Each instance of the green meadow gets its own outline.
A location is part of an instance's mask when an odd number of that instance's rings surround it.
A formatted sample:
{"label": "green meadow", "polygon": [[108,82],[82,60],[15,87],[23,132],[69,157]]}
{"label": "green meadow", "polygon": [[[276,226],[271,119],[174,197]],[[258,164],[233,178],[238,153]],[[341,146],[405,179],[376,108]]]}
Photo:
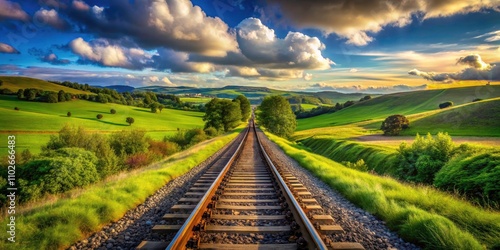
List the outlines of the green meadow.
{"label": "green meadow", "polygon": [[500,85],[485,85],[471,87],[444,89],[419,91],[390,94],[374,98],[354,105],[336,112],[299,120],[297,128],[298,131],[316,128],[336,126],[350,124],[357,122],[368,121],[378,119],[384,119],[389,116],[395,114],[409,115],[436,110],[439,104],[448,101],[452,101],[455,105],[459,105],[469,103],[478,98],[485,99],[500,97]]}
{"label": "green meadow", "polygon": [[34,88],[49,91],[57,92],[61,90],[68,93],[79,94],[85,94],[94,95],[93,93],[85,91],[75,89],[53,83],[49,82],[39,79],[25,77],[9,76],[0,76],[0,80],[4,81],[0,88],[6,88],[12,91],[12,92],[16,92],[20,89]]}
{"label": "green meadow", "polygon": [[[179,129],[203,128],[203,112],[188,111],[169,109],[163,109],[161,113],[151,113],[150,109],[108,103],[104,104],[82,100],[76,100],[58,103],[47,103],[18,100],[16,96],[10,96],[0,95],[0,124],[2,124],[0,131],[1,136],[5,137],[12,134],[16,135],[18,151],[28,147],[32,153],[38,153],[41,146],[48,142],[50,135],[56,133],[66,124],[78,126],[84,126],[87,130],[99,133],[109,133],[122,130],[139,129],[145,130],[153,139],[160,139],[164,136],[173,134]],[[126,121],[126,117],[133,117],[135,121],[130,127]],[[6,155],[5,145],[0,145],[0,155]],[[97,114],[103,114],[103,119],[96,119]],[[117,114],[111,114],[110,109],[115,109]],[[67,112],[71,112],[71,117],[67,116]],[[20,110],[13,110],[17,106]]]}
{"label": "green meadow", "polygon": [[209,102],[212,98],[204,97],[182,97],[179,99],[183,102],[187,103],[200,104],[204,104]]}

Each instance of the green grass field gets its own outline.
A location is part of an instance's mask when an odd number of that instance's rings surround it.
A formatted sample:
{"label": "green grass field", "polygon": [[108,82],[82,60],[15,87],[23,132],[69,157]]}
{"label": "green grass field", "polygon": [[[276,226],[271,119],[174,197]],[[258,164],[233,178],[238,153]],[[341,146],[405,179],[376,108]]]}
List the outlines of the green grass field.
{"label": "green grass field", "polygon": [[310,110],[314,108],[318,107],[318,105],[310,104],[303,103],[302,105],[301,103],[301,107],[305,110]]}
{"label": "green grass field", "polygon": [[337,112],[298,120],[297,131],[315,128],[343,125],[364,121],[368,121],[376,119],[385,119],[387,116],[395,114],[410,115],[439,109],[438,105],[446,101],[452,101],[455,105],[459,105],[469,103],[474,99],[479,98],[483,99],[500,97],[500,85],[492,85],[488,86],[481,86],[421,91],[399,93],[386,95],[362,102]]}
{"label": "green grass field", "polygon": [[271,140],[277,143],[286,153],[296,160],[304,167],[355,204],[385,221],[389,228],[396,231],[401,237],[408,241],[413,242],[427,249],[497,249],[500,244],[500,213],[479,208],[463,200],[430,187],[421,185],[417,186],[398,182],[392,178],[374,175],[350,169],[328,158],[308,152],[302,146],[267,133]]}
{"label": "green grass field", "polygon": [[187,103],[200,104],[204,104],[210,101],[213,98],[203,97],[182,97],[179,99],[183,102]]}
{"label": "green grass field", "polygon": [[0,88],[5,88],[9,89],[14,92],[16,92],[20,89],[33,88],[49,91],[57,92],[61,90],[68,93],[79,94],[85,94],[94,95],[94,93],[89,92],[75,89],[60,85],[49,82],[42,80],[33,78],[12,76],[0,76],[0,80],[2,80],[3,84]]}
{"label": "green grass field", "polygon": [[[40,153],[40,147],[48,142],[51,134],[55,134],[66,124],[78,126],[84,126],[87,130],[102,133],[110,133],[123,130],[138,129],[144,130],[154,139],[160,139],[167,135],[171,135],[176,132],[178,128],[184,129],[197,128],[202,128],[204,125],[202,112],[165,109],[160,113],[152,114],[149,109],[110,103],[104,104],[82,100],[77,100],[59,103],[49,103],[33,102],[18,100],[16,96],[10,96],[0,95],[0,125],[1,123],[0,134],[2,138],[11,135],[17,135],[17,149],[21,151],[25,148],[29,148],[32,153]],[[130,127],[125,121],[126,117],[133,117],[135,121]],[[0,146],[0,157],[6,154],[6,144]],[[99,121],[96,117],[97,114],[103,114],[103,118]],[[116,114],[110,114],[110,109],[116,109]],[[67,117],[67,112],[72,112],[71,117]],[[17,107],[21,110],[16,111],[13,107]]]}
{"label": "green grass field", "polygon": [[[71,191],[49,200],[45,200],[27,207],[16,207],[16,243],[11,243],[6,240],[0,241],[0,249],[66,249],[72,244],[87,237],[93,233],[100,230],[104,225],[119,219],[129,210],[144,202],[147,197],[173,179],[185,173],[205,160],[237,136],[238,132],[242,131],[242,127],[230,133],[201,143],[188,150],[175,154],[160,162],[154,163],[148,167],[121,174],[107,179],[80,190]],[[4,215],[0,220],[2,224],[7,224],[9,219]],[[3,230],[0,234],[5,240],[8,236],[7,230]]]}
{"label": "green grass field", "polygon": [[495,98],[495,99],[478,102],[473,103],[456,108],[446,109],[438,113],[414,119],[410,119],[410,128],[402,132],[402,135],[406,135],[425,134],[429,132],[433,134],[440,132],[447,132],[452,135],[457,135],[492,136],[496,136],[500,137],[500,98]]}

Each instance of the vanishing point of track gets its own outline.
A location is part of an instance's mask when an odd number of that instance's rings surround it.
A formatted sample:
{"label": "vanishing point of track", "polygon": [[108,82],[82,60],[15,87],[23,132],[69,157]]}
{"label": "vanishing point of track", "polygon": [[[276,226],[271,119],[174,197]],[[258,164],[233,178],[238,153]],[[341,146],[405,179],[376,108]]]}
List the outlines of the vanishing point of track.
{"label": "vanishing point of track", "polygon": [[323,209],[302,184],[285,169],[281,169],[276,167],[262,145],[252,119],[245,131],[216,159],[211,163],[203,175],[199,178],[176,204],[170,208],[170,212],[163,216],[164,224],[153,226],[153,232],[164,235],[163,241],[142,241],[136,249],[270,249],[345,249],[353,250],[364,249],[359,243],[347,242],[331,242],[325,235],[343,232],[342,228],[335,224],[332,216],[323,214]]}

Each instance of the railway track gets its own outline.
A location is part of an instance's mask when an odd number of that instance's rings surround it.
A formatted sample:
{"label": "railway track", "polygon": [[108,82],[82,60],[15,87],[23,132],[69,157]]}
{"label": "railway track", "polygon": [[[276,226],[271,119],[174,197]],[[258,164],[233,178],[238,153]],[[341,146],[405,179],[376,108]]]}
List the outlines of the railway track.
{"label": "railway track", "polygon": [[323,214],[323,209],[302,184],[285,169],[276,168],[260,143],[255,126],[252,120],[240,140],[236,140],[207,170],[178,201],[163,218],[165,223],[153,227],[153,232],[164,235],[162,241],[143,241],[135,249],[302,249],[341,249],[358,250],[365,249],[359,243],[347,242],[331,242],[325,235],[339,233],[344,230],[334,223],[332,216]]}

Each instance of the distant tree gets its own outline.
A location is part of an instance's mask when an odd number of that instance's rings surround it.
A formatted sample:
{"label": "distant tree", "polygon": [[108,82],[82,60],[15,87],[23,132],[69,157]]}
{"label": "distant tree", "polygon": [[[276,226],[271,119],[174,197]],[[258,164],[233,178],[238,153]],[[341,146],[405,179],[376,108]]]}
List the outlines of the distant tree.
{"label": "distant tree", "polygon": [[97,96],[97,101],[101,103],[108,103],[108,98],[106,94],[100,93]]}
{"label": "distant tree", "polygon": [[453,106],[453,102],[449,101],[439,104],[439,108],[441,109],[446,108]]}
{"label": "distant tree", "polygon": [[37,95],[37,90],[35,89],[26,89],[24,94],[27,100],[32,101],[34,101],[36,99]]}
{"label": "distant tree", "polygon": [[163,104],[159,104],[158,106],[158,110],[160,111],[160,114],[165,107]]}
{"label": "distant tree", "polygon": [[71,117],[71,112],[67,112],[67,117]]}
{"label": "distant tree", "polygon": [[66,101],[71,101],[73,99],[73,95],[70,93],[65,93],[65,97]]}
{"label": "distant tree", "polygon": [[212,127],[216,128],[217,130],[221,130],[228,131],[238,126],[241,120],[241,115],[240,104],[226,99],[221,99],[215,98],[206,104],[206,110],[203,119],[206,123],[205,124],[205,128]]}
{"label": "distant tree", "polygon": [[343,104],[343,108],[346,108],[355,104],[354,101],[349,101],[351,100],[347,101]]}
{"label": "distant tree", "polygon": [[368,95],[364,96],[364,97],[360,99],[360,103],[361,101],[370,100],[372,97],[370,95]]}
{"label": "distant tree", "polygon": [[291,107],[288,101],[282,96],[269,96],[264,98],[264,99],[259,107],[260,112],[258,115],[259,123],[265,127],[272,133],[282,137],[288,137],[292,135],[295,130],[296,126],[296,119],[295,115],[292,111]]}
{"label": "distant tree", "polygon": [[130,117],[127,117],[126,120],[126,122],[130,125],[134,123],[135,122],[134,118]]}
{"label": "distant tree", "polygon": [[101,114],[99,114],[95,117],[98,119],[102,119],[103,117],[103,115]]}
{"label": "distant tree", "polygon": [[66,96],[64,91],[62,90],[61,89],[58,93],[58,101],[61,102],[65,102],[66,100]]}
{"label": "distant tree", "polygon": [[110,112],[112,114],[116,114],[116,110],[115,109],[111,109]]}
{"label": "distant tree", "polygon": [[50,103],[57,103],[58,101],[58,94],[54,92],[49,92],[47,95],[47,102]]}
{"label": "distant tree", "polygon": [[241,121],[243,121],[243,122],[248,120],[251,114],[251,106],[249,100],[243,95],[239,95],[232,101],[239,101],[240,108],[241,112],[241,117],[242,115]]}
{"label": "distant tree", "polygon": [[474,102],[475,102],[483,100],[483,99],[480,98],[476,98],[471,101]]}
{"label": "distant tree", "polygon": [[154,102],[149,105],[149,106],[151,110],[152,113],[157,113],[160,104],[156,102]]}
{"label": "distant tree", "polygon": [[13,110],[19,111],[20,110],[17,106],[13,108],[15,109]]}
{"label": "distant tree", "polygon": [[17,93],[18,100],[19,99],[24,99],[24,90],[23,89],[19,89]]}
{"label": "distant tree", "polygon": [[405,116],[401,115],[391,115],[385,119],[381,126],[381,131],[382,129],[384,131],[384,135],[399,135],[400,132],[405,129],[409,128],[409,121]]}

